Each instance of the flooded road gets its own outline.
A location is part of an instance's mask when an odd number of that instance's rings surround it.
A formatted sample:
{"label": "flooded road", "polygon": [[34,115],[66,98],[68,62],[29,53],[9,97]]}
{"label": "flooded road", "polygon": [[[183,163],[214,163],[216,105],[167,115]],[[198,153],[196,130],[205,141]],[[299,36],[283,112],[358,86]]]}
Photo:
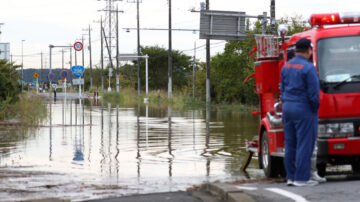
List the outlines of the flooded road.
{"label": "flooded road", "polygon": [[180,190],[209,181],[230,181],[251,178],[264,178],[262,171],[257,169],[257,162],[253,160],[247,174],[241,173],[240,168],[246,156],[244,140],[250,139],[257,134],[259,120],[249,112],[221,111],[214,109],[207,111],[203,109],[185,110],[180,111],[167,108],[150,107],[144,104],[133,107],[124,107],[107,103],[84,100],[59,100],[47,103],[49,118],[38,128],[27,129],[11,128],[1,128],[0,168],[0,200],[20,200],[40,198],[56,198],[80,200],[110,197],[142,193],[176,191]]}

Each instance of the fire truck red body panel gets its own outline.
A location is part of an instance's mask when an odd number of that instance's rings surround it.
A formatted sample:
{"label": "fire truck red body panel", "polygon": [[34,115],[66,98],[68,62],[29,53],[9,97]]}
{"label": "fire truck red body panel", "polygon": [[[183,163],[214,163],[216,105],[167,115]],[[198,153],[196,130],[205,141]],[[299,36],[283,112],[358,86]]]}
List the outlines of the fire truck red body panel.
{"label": "fire truck red body panel", "polygon": [[[356,139],[350,140],[347,138],[339,138],[335,139],[329,139],[328,142],[328,146],[329,154],[336,155],[359,155],[360,143],[360,139]],[[335,145],[343,145],[345,149],[335,149]]]}
{"label": "fire truck red body panel", "polygon": [[[259,164],[261,168],[266,167],[266,163],[279,163],[276,158],[284,156],[284,132],[281,124],[281,120],[274,109],[274,104],[280,101],[280,75],[281,69],[286,60],[286,52],[289,48],[293,48],[298,40],[302,38],[307,38],[313,42],[313,60],[314,64],[319,74],[319,66],[318,62],[319,54],[325,54],[318,52],[318,42],[324,39],[353,36],[360,36],[360,25],[355,26],[347,24],[324,28],[322,24],[316,29],[314,29],[293,35],[287,42],[273,44],[273,39],[264,40],[265,35],[257,38],[258,59],[255,65],[255,75],[256,91],[259,96],[259,114],[261,118],[258,139]],[[351,135],[347,137],[318,137],[318,163],[325,165],[329,163],[334,164],[350,164],[360,172],[360,78],[358,83],[354,82],[352,92],[337,92],[334,90],[330,93],[321,89],[320,94],[319,124],[338,124],[342,123],[347,124],[353,124],[353,131]],[[336,66],[336,62],[340,61],[342,65],[355,66],[360,69],[360,64],[353,65],[346,57],[352,57],[359,52],[358,57],[360,62],[360,44],[359,49],[350,53],[343,54],[336,52],[336,56],[327,55],[327,61]],[[279,52],[272,55],[264,52],[268,47],[277,48]],[[332,18],[323,19],[332,21],[327,24],[336,24],[336,22],[331,20],[340,20],[339,16],[333,17],[333,13],[328,15]],[[266,171],[264,168],[265,174],[269,176],[273,176],[275,172]],[[260,163],[267,155],[269,159]],[[336,89],[335,83],[329,88]],[[264,154],[264,146],[269,149]],[[277,170],[279,166],[270,165]],[[317,20],[312,17],[310,21],[314,22]],[[347,17],[344,22],[351,22]],[[267,137],[266,142],[263,136]]]}

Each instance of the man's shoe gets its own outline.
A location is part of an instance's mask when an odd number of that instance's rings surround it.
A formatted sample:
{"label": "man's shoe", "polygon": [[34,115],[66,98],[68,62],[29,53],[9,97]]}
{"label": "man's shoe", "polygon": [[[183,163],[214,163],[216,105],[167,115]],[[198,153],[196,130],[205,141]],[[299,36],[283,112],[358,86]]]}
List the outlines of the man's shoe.
{"label": "man's shoe", "polygon": [[308,180],[310,181],[296,181],[292,184],[295,186],[301,187],[304,186],[314,186],[319,184],[319,182],[312,180]]}
{"label": "man's shoe", "polygon": [[316,181],[320,183],[323,183],[327,181],[325,177],[320,177],[316,171],[314,172],[312,172],[310,178],[311,180]]}
{"label": "man's shoe", "polygon": [[294,181],[290,179],[288,179],[287,182],[287,186],[294,186]]}

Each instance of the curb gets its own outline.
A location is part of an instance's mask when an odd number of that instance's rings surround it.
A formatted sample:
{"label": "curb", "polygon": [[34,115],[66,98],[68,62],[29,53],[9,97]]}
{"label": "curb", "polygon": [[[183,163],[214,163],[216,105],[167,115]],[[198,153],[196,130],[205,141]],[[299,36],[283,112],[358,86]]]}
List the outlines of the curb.
{"label": "curb", "polygon": [[205,191],[209,192],[214,196],[224,199],[225,201],[232,202],[256,202],[253,198],[246,194],[241,190],[237,189],[235,186],[223,183],[208,183],[201,186],[201,189]]}

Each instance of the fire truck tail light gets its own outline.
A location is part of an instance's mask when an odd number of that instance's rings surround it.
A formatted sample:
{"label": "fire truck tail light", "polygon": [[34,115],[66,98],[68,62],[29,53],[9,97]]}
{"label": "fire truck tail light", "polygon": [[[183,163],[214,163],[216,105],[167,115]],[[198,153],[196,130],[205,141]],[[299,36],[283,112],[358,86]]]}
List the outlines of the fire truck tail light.
{"label": "fire truck tail light", "polygon": [[360,12],[344,12],[342,13],[337,13],[319,14],[315,14],[311,15],[310,19],[310,23],[312,27],[317,26],[327,25],[336,24],[345,24],[356,23],[360,23]]}

